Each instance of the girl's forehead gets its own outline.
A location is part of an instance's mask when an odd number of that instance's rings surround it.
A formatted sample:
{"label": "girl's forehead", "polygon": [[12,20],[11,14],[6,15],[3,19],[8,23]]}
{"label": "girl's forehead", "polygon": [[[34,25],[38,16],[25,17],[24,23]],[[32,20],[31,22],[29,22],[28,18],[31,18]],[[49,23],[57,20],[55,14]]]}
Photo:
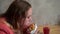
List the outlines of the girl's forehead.
{"label": "girl's forehead", "polygon": [[30,9],[28,10],[26,15],[28,15],[26,16],[32,15],[32,8],[28,8]]}

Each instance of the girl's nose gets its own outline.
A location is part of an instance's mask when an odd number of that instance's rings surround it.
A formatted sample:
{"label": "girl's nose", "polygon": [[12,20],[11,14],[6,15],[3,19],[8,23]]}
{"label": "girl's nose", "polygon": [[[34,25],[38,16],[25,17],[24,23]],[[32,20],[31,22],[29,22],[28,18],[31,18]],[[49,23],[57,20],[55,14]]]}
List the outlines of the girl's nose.
{"label": "girl's nose", "polygon": [[31,17],[29,21],[30,21],[31,24],[33,22]]}

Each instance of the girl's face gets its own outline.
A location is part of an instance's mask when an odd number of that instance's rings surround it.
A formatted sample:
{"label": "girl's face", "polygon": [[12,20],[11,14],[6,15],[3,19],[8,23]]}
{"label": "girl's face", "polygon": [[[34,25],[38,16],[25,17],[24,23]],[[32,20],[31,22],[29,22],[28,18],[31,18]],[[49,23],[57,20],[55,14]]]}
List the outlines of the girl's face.
{"label": "girl's face", "polygon": [[31,25],[32,23],[32,8],[28,8],[30,9],[27,11],[25,20],[23,25],[25,26],[23,27],[27,27]]}
{"label": "girl's face", "polygon": [[17,21],[20,23],[21,27],[25,28],[31,25],[32,23],[32,8],[28,8],[30,9],[26,12],[26,18],[24,19],[23,17],[22,20]]}

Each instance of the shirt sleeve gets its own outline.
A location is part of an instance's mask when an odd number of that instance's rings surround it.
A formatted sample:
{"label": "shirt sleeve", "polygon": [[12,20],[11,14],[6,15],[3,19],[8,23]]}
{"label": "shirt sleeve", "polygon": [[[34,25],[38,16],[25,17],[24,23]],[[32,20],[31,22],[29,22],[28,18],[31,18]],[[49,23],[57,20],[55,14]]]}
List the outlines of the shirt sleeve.
{"label": "shirt sleeve", "polygon": [[3,31],[0,31],[0,34],[7,34]]}

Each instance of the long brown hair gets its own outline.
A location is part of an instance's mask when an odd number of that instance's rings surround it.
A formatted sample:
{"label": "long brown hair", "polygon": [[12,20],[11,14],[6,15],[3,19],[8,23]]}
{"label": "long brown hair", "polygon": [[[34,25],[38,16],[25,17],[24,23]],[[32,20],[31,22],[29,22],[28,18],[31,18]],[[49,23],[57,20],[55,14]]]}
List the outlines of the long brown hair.
{"label": "long brown hair", "polygon": [[25,18],[27,16],[25,14],[31,6],[27,1],[13,1],[13,2],[9,7],[5,14],[3,14],[3,17],[5,17],[7,22],[13,26],[15,30],[17,27],[17,22],[19,18],[20,20],[20,16],[21,18]]}

